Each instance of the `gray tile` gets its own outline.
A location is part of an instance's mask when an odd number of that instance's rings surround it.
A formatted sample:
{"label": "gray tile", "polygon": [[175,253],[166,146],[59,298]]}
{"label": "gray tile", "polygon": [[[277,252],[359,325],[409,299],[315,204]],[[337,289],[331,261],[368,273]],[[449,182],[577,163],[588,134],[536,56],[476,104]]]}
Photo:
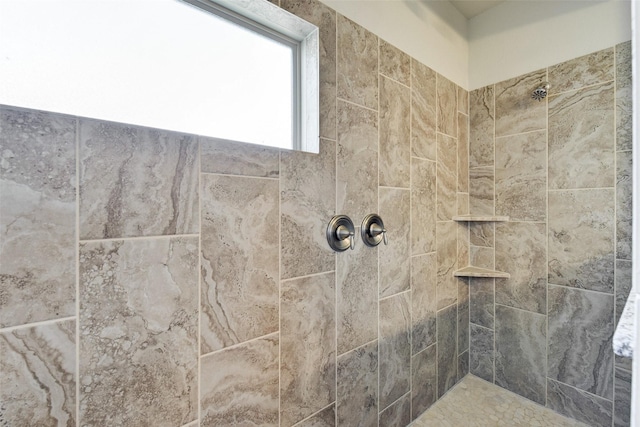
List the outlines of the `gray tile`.
{"label": "gray tile", "polygon": [[458,364],[457,343],[457,308],[455,304],[437,312],[437,365],[438,381],[437,394],[438,398],[442,397],[457,381],[457,368]]}
{"label": "gray tile", "polygon": [[335,401],[336,389],[335,284],[335,274],[330,273],[281,282],[281,329],[280,408],[281,425],[290,426],[312,415]]}
{"label": "gray tile", "polygon": [[495,269],[494,256],[494,249],[492,248],[471,246],[469,260],[470,258],[470,265],[476,266],[481,268],[490,269]]}
{"label": "gray tile", "polygon": [[609,426],[612,422],[612,415],[613,409],[611,401],[603,399],[593,395],[561,383],[548,379],[547,382],[547,406],[555,411],[567,416],[583,422],[589,425],[602,426]]}
{"label": "gray tile", "polygon": [[185,424],[197,418],[198,398],[198,237],[167,237],[163,238],[83,243],[80,247],[80,326],[79,331],[80,425],[154,425],[161,426]]}
{"label": "gray tile", "polygon": [[548,377],[610,400],[613,398],[613,353],[611,349],[614,329],[613,322],[614,301],[613,296],[604,294],[556,286],[549,286],[548,293],[549,303],[548,326]]}
{"label": "gray tile", "polygon": [[477,215],[494,215],[495,174],[493,166],[491,167],[470,168],[469,173],[470,177],[469,194],[470,199],[469,204],[470,212]]}
{"label": "gray tile", "polygon": [[547,145],[546,130],[505,137],[496,139],[495,189],[496,196],[495,205],[495,211],[497,215],[506,215],[513,221],[544,221],[546,217],[547,199]]}
{"label": "gray tile", "polygon": [[412,414],[411,419],[414,420],[431,406],[437,399],[437,346],[434,344],[423,351],[412,357]]}
{"label": "gray tile", "polygon": [[411,162],[411,251],[412,255],[417,255],[436,251],[436,163],[431,161],[412,157]]}
{"label": "gray tile", "polygon": [[3,106],[0,110],[0,259],[0,328],[70,316],[75,315],[76,199],[76,155],[75,150],[76,120],[65,116],[33,111],[12,110]]}
{"label": "gray tile", "polygon": [[277,333],[202,357],[200,373],[200,394],[201,426],[240,425],[277,425],[278,423],[279,337]]}
{"label": "gray tile", "polygon": [[411,374],[410,366],[411,352],[411,328],[410,297],[409,293],[402,293],[380,301],[379,376],[379,399],[381,409],[388,406],[410,390]]}
{"label": "gray tile", "polygon": [[546,79],[546,69],[542,69],[495,84],[495,133],[496,137],[515,134],[547,128],[547,106],[545,102],[539,102],[531,99],[531,91]]}
{"label": "gray tile", "polygon": [[411,395],[408,393],[399,399],[379,414],[379,426],[392,427],[404,427],[409,425],[411,421]]}
{"label": "gray tile", "polygon": [[612,293],[614,284],[614,227],[615,197],[613,189],[599,189],[595,190],[581,190],[550,192],[549,197],[548,253],[549,283]]}
{"label": "gray tile", "polygon": [[458,112],[458,129],[457,148],[458,152],[457,159],[458,164],[457,169],[457,177],[458,181],[457,190],[459,192],[468,193],[469,189],[469,119],[467,115]]}
{"label": "gray tile", "polygon": [[334,403],[311,417],[297,424],[296,423],[296,427],[332,427],[336,426],[336,407]]}
{"label": "gray tile", "polygon": [[632,111],[633,94],[632,77],[632,50],[631,41],[615,45],[616,65],[616,144],[618,150],[628,150],[632,149],[633,134]]}
{"label": "gray tile", "polygon": [[469,362],[470,364],[469,355],[469,350],[467,350],[458,357],[458,382],[462,380],[469,372]]}
{"label": "gray tile", "polygon": [[365,426],[377,427],[378,415],[378,343],[375,341],[364,346],[340,356],[337,361],[337,413],[338,425]]}
{"label": "gray tile", "polygon": [[610,48],[602,50],[549,67],[549,80],[551,87],[552,93],[559,93],[614,80],[614,49]]}
{"label": "gray tile", "polygon": [[457,269],[457,246],[456,223],[451,221],[447,222],[438,222],[436,231],[437,245],[437,298],[437,309],[441,309],[450,305],[456,302],[458,289],[457,279],[453,276],[453,272]]}
{"label": "gray tile", "polygon": [[470,279],[466,278],[459,278],[458,281],[458,346],[458,354],[465,352],[469,349],[469,333],[470,311],[470,290],[469,283]]}
{"label": "gray tile", "polygon": [[469,372],[472,374],[492,383],[494,382],[494,331],[471,323],[470,326],[470,339],[469,362]]}
{"label": "gray tile", "polygon": [[470,322],[486,328],[493,329],[494,325],[494,278],[470,278],[470,303]]}
{"label": "gray tile", "polygon": [[632,151],[616,152],[616,254],[616,259],[631,259],[632,251],[632,213],[633,208],[632,203]]}
{"label": "gray tile", "polygon": [[412,100],[411,117],[411,134],[412,156],[434,160],[436,159],[436,73],[428,67],[412,58],[411,65],[411,96]]}
{"label": "gray tile", "polygon": [[626,427],[630,425],[632,388],[632,376],[631,372],[616,368],[615,371],[615,395],[614,406],[615,410],[614,415],[614,427]]}
{"label": "gray tile", "polygon": [[335,143],[325,140],[320,140],[320,154],[286,151],[281,153],[281,175],[280,182],[281,206],[281,279],[286,279],[335,270],[335,255],[326,242],[326,225],[335,213],[336,153]]}
{"label": "gray tile", "polygon": [[438,221],[450,221],[457,211],[457,200],[456,196],[457,182],[457,140],[444,134],[437,133],[437,154],[438,158],[437,163],[437,217]]}
{"label": "gray tile", "polygon": [[379,188],[379,214],[384,222],[388,238],[388,245],[379,245],[378,256],[380,268],[379,275],[379,281],[380,297],[384,297],[408,290],[410,286],[410,237],[409,233],[410,223],[410,191],[402,189]]}
{"label": "gray tile", "polygon": [[201,194],[201,220],[202,224],[201,249],[201,355],[274,332],[279,329],[278,307],[279,223],[279,184],[277,180],[214,175],[203,175]]}
{"label": "gray tile", "polygon": [[0,421],[7,426],[76,426],[76,324],[74,320],[65,320],[58,323],[15,329],[0,334],[0,384],[0,398],[1,404]]}
{"label": "gray tile", "polygon": [[80,118],[79,126],[80,152],[80,239],[93,239],[186,234],[199,233],[198,210],[198,144],[195,136],[154,129]]}
{"label": "gray tile", "polygon": [[436,257],[434,253],[413,257],[411,261],[412,319],[412,354],[416,354],[436,342],[436,315],[437,307],[435,298],[436,292],[437,274]]}
{"label": "gray tile", "polygon": [[437,131],[454,138],[457,138],[457,86],[452,82],[440,74],[437,74]]}
{"label": "gray tile", "polygon": [[379,42],[379,72],[383,75],[388,77],[407,86],[411,85],[411,57],[394,46],[384,40],[380,39]]}
{"label": "gray tile", "polygon": [[616,260],[615,295],[615,324],[617,325],[629,295],[632,285],[632,262],[624,260]]}
{"label": "gray tile", "polygon": [[508,279],[496,279],[496,303],[539,313],[546,314],[547,252],[546,225],[541,223],[516,223],[506,222],[496,224],[496,237],[495,264],[497,270],[508,272],[512,276]]}
{"label": "gray tile", "polygon": [[495,351],[495,380],[496,384],[540,404],[544,405],[546,401],[546,334],[547,322],[546,315],[533,313],[497,305],[496,310]]}
{"label": "gray tile", "polygon": [[411,106],[410,89],[383,76],[380,79],[380,97],[379,114],[380,126],[379,149],[379,184],[383,186],[408,188],[410,183],[410,169],[411,145],[410,138],[410,114]]}
{"label": "gray tile", "polygon": [[470,133],[469,152],[469,167],[474,168],[494,166],[494,140],[495,118],[494,86],[492,85],[470,92],[469,99],[470,129],[474,130]]}
{"label": "gray tile", "polygon": [[549,189],[592,188],[613,187],[615,180],[614,156],[615,144],[614,118],[615,114],[614,83],[606,83],[576,91],[549,97],[548,137],[549,141]]}
{"label": "gray tile", "polygon": [[229,141],[213,138],[200,137],[200,171],[206,173],[212,173],[249,176],[275,178],[279,177],[279,160],[280,150],[276,148],[264,147],[252,144],[247,144],[235,141]]}

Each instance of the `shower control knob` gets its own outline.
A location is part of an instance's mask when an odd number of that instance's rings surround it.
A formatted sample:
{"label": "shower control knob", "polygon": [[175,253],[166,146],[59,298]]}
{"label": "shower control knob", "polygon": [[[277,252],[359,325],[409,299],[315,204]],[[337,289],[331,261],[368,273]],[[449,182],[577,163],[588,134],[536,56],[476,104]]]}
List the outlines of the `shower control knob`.
{"label": "shower control knob", "polygon": [[382,240],[386,246],[388,244],[387,231],[382,220],[378,214],[368,214],[363,220],[361,227],[361,234],[363,242],[368,246],[373,247],[379,245]]}
{"label": "shower control knob", "polygon": [[341,252],[349,248],[353,250],[355,245],[355,228],[351,219],[344,215],[335,215],[330,221],[326,230],[326,235],[329,245],[334,251]]}

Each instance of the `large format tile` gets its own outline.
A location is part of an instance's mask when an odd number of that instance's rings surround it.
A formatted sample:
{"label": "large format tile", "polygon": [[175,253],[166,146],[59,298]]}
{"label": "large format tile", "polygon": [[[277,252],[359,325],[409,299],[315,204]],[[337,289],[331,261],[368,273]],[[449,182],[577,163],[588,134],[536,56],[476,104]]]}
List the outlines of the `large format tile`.
{"label": "large format tile", "polygon": [[379,184],[383,186],[408,188],[410,181],[410,159],[411,155],[410,138],[410,89],[381,75],[380,80],[380,99],[379,114],[380,120],[379,155]]}
{"label": "large format tile", "polygon": [[457,139],[443,134],[437,133],[437,217],[438,221],[449,221],[457,212],[457,200],[456,196],[457,192]]}
{"label": "large format tile", "polygon": [[437,399],[437,346],[434,344],[412,357],[412,420],[414,420],[434,403]]}
{"label": "large format tile", "polygon": [[508,279],[496,279],[496,303],[518,308],[546,315],[547,259],[546,225],[541,223],[515,223],[507,222],[496,224],[496,235],[495,266],[498,271],[506,271],[512,276]]}
{"label": "large format tile", "polygon": [[632,110],[633,108],[632,59],[632,50],[631,41],[615,45],[616,69],[616,144],[617,150],[632,150],[633,134]]}
{"label": "large format tile", "polygon": [[494,278],[471,278],[469,287],[470,297],[469,305],[470,307],[470,322],[490,329],[494,329],[494,301],[495,297],[494,290]]}
{"label": "large format tile", "polygon": [[548,247],[549,283],[612,293],[614,284],[614,189],[595,189],[593,190],[555,191],[549,193],[549,215],[548,232],[549,236]]}
{"label": "large format tile", "polygon": [[469,116],[458,112],[458,126],[457,149],[458,150],[457,157],[457,192],[468,193],[469,189]]}
{"label": "large format tile", "polygon": [[335,142],[320,140],[320,154],[289,151],[281,153],[280,197],[281,221],[281,278],[286,279],[335,270],[335,254],[330,248],[326,239],[326,225],[335,213],[336,153]]}
{"label": "large format tile", "polygon": [[337,212],[349,216],[354,221],[360,220],[370,213],[377,211],[378,201],[378,116],[376,112],[342,101],[338,101],[338,130],[337,153]]}
{"label": "large format tile", "polygon": [[384,297],[408,290],[410,286],[410,191],[402,189],[379,188],[379,214],[384,222],[388,238],[388,245],[379,245],[378,255],[380,268],[379,275],[379,281],[380,297]]}
{"label": "large format tile", "polygon": [[466,278],[460,278],[458,281],[458,335],[457,339],[458,353],[459,355],[469,350],[469,335],[470,313],[470,287],[469,285],[470,279]]}
{"label": "large format tile", "polygon": [[632,216],[633,212],[632,199],[632,151],[616,152],[616,252],[616,259],[631,259],[632,251]]}
{"label": "large format tile", "polygon": [[469,173],[469,198],[469,208],[472,213],[476,215],[494,215],[495,210],[494,205],[495,183],[494,179],[495,175],[494,166],[488,167],[470,168]]}
{"label": "large format tile", "polygon": [[66,320],[58,323],[15,329],[0,334],[0,399],[2,403],[0,411],[0,422],[7,426],[76,426],[76,324],[74,320]]}
{"label": "large format tile", "polygon": [[588,86],[610,81],[614,79],[614,48],[609,48],[586,55],[549,67],[549,80],[553,93],[559,93],[577,89]]}
{"label": "large format tile", "polygon": [[631,411],[632,383],[632,376],[631,372],[621,369],[615,368],[615,396],[614,405],[615,409],[614,416],[614,427],[625,427],[630,425]]}
{"label": "large format tile", "polygon": [[378,40],[376,36],[361,26],[341,15],[337,15],[337,97],[373,109],[378,109]]}
{"label": "large format tile", "polygon": [[151,239],[84,243],[80,247],[80,373],[80,425],[165,426],[182,425],[197,418],[198,332],[198,237],[176,237]]}
{"label": "large format tile", "polygon": [[614,304],[613,296],[604,294],[556,286],[549,286],[548,294],[549,302],[548,327],[548,377],[610,400],[613,396],[613,364],[612,339],[614,328],[613,314]]}
{"label": "large format tile", "polygon": [[458,86],[457,91],[457,102],[458,112],[468,115],[469,113],[469,91],[463,89],[462,87]]}
{"label": "large format tile", "polygon": [[495,84],[495,133],[496,137],[510,135],[537,130],[545,129],[547,125],[547,107],[545,102],[539,102],[531,99],[531,91],[547,79],[546,69],[542,69]]}
{"label": "large format tile", "polygon": [[416,354],[436,342],[436,316],[437,306],[435,297],[436,293],[437,273],[436,257],[434,253],[430,254],[413,257],[411,261],[412,319],[412,354]]}
{"label": "large format tile", "polygon": [[631,261],[623,260],[616,260],[615,281],[615,324],[617,325],[622,314],[624,307],[626,304],[632,285],[632,280],[633,274]]}
{"label": "large format tile", "polygon": [[80,119],[79,125],[80,153],[80,239],[91,239],[188,234],[197,233],[199,229],[198,200],[198,144],[195,136],[136,126],[85,119]]}
{"label": "large format tile", "polygon": [[428,67],[417,61],[412,58],[411,65],[411,134],[412,156],[433,160],[436,161],[436,73]]}
{"label": "large format tile", "polygon": [[201,355],[277,331],[279,327],[278,311],[279,249],[278,180],[212,175],[202,175],[201,218],[202,225],[201,248]]}
{"label": "large format tile", "polygon": [[403,427],[408,426],[411,421],[411,397],[410,393],[407,393],[379,414],[379,426],[392,427]]}
{"label": "large format tile", "polygon": [[546,217],[547,199],[547,147],[546,130],[499,138],[496,139],[495,180],[495,214],[508,216],[513,221],[544,221]]}
{"label": "large format tile", "polygon": [[411,374],[410,366],[411,352],[411,315],[410,296],[408,292],[384,299],[380,301],[379,370],[379,395],[380,409],[385,408],[410,390]]}
{"label": "large format tile", "polygon": [[0,109],[0,260],[0,328],[75,315],[75,285],[76,161],[75,145],[76,133],[76,120],[65,116],[39,112],[15,110],[4,107]]}
{"label": "large format tile", "polygon": [[443,76],[439,74],[437,76],[437,131],[454,138],[457,138],[457,86],[452,82]]}
{"label": "large format tile", "polygon": [[555,96],[549,97],[549,144],[549,189],[558,189],[613,187],[615,179],[614,156],[615,146],[614,115],[615,117],[614,84],[611,82]]}
{"label": "large format tile", "polygon": [[545,405],[546,399],[546,315],[534,313],[497,305],[496,310],[495,351],[495,380],[496,384],[538,403]]}
{"label": "large format tile", "polygon": [[606,400],[564,384],[548,379],[547,384],[547,402],[546,406],[557,412],[592,426],[611,426],[613,409],[611,401]]}
{"label": "large format tile", "polygon": [[200,384],[201,426],[244,425],[278,426],[278,419],[279,341],[278,333],[269,336],[238,345],[206,356],[201,359]]}
{"label": "large format tile", "polygon": [[436,231],[437,245],[437,291],[436,295],[437,305],[437,310],[446,307],[456,302],[458,289],[457,284],[457,278],[452,275],[457,267],[457,244],[456,223],[450,221],[448,222],[438,222]]}
{"label": "large format tile", "polygon": [[493,383],[494,379],[494,331],[471,323],[470,329],[469,372],[489,382]]}
{"label": "large format tile", "polygon": [[431,161],[412,157],[411,162],[411,251],[412,255],[417,255],[435,251],[436,247],[436,163]]}
{"label": "large format tile", "polygon": [[438,379],[437,394],[438,398],[442,397],[457,381],[457,368],[458,364],[457,343],[457,306],[454,304],[437,312],[437,371]]}
{"label": "large format tile", "polygon": [[335,380],[336,368],[335,303],[335,275],[330,273],[281,282],[281,338],[280,399],[281,425],[290,426],[324,408],[334,401],[336,395]]}
{"label": "large format tile", "polygon": [[403,52],[399,49],[384,40],[380,39],[379,42],[379,73],[392,79],[406,86],[410,86],[411,82],[411,66],[410,68],[411,60],[410,56]]}
{"label": "large format tile", "polygon": [[200,159],[201,163],[200,172],[236,175],[276,178],[279,176],[279,158],[280,150],[276,148],[262,146],[234,141],[230,141],[213,138],[200,137]]}
{"label": "large format tile", "polygon": [[336,427],[336,407],[335,403],[334,403],[305,420],[295,425],[295,427]]}
{"label": "large format tile", "polygon": [[469,151],[469,168],[489,167],[494,165],[494,140],[495,118],[494,86],[488,86],[472,91],[469,95],[469,115],[471,134],[470,132]]}
{"label": "large format tile", "polygon": [[375,341],[340,356],[337,361],[337,424],[341,426],[352,426],[377,427],[378,415],[378,343]]}

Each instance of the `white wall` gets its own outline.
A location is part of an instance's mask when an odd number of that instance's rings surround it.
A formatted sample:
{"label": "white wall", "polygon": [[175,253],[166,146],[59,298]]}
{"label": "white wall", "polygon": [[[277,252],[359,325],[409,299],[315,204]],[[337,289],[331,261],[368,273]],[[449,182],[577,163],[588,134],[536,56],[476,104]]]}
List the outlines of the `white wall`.
{"label": "white wall", "polygon": [[438,1],[395,0],[376,1],[366,0],[320,0],[339,13],[361,25],[388,42],[392,44],[464,88],[468,87],[468,62],[467,19],[448,2]]}
{"label": "white wall", "polygon": [[474,89],[581,56],[631,39],[630,12],[631,2],[627,0],[589,1],[507,1],[471,19],[468,24],[469,46],[469,89]]}

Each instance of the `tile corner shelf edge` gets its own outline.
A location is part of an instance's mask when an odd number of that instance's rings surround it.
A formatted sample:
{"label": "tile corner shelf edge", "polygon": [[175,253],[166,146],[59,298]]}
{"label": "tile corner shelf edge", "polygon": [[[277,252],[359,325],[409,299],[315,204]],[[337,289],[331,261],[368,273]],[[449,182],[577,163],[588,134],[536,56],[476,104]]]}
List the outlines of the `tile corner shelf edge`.
{"label": "tile corner shelf edge", "polygon": [[453,273],[455,277],[470,277],[493,278],[511,278],[509,273],[493,270],[472,266],[468,266],[461,269],[457,270]]}

